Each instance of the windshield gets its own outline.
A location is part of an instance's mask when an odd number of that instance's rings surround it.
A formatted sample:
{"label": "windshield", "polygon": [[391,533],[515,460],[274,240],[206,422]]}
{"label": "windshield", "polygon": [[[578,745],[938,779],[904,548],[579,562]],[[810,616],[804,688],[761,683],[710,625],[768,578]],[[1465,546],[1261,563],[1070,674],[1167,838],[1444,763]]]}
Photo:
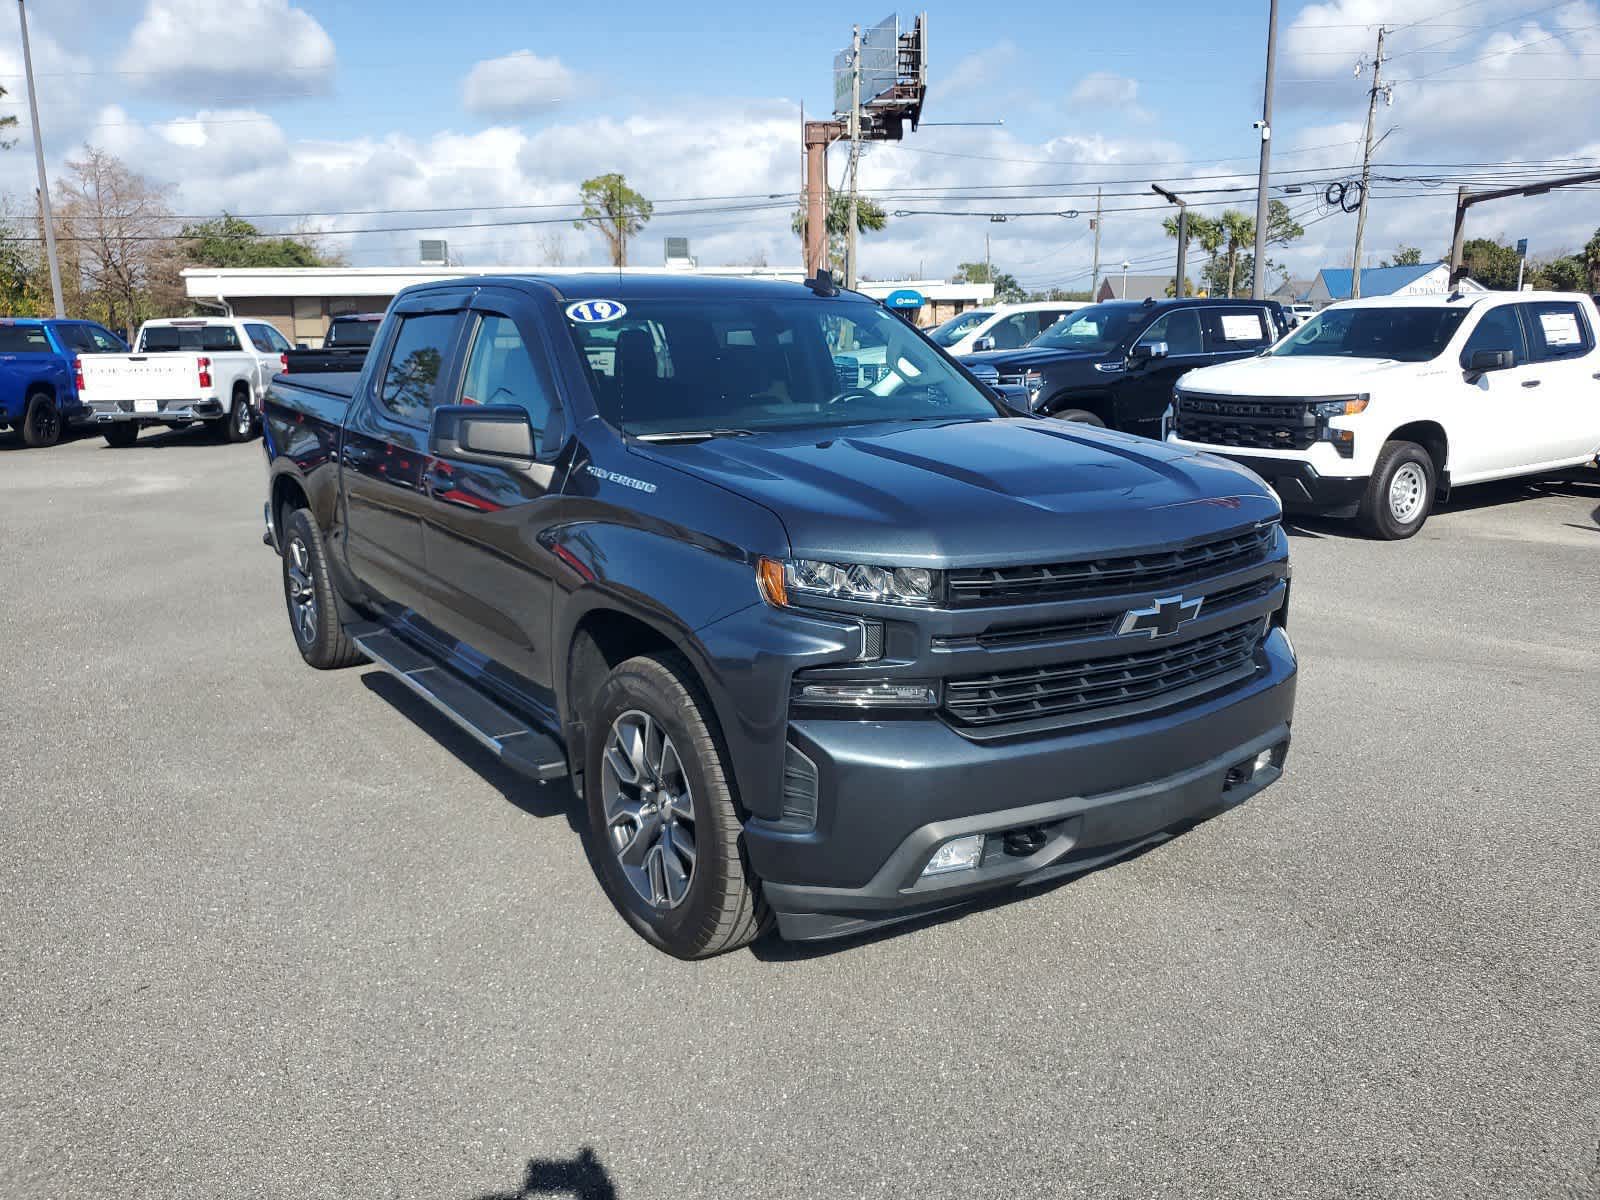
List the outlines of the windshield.
{"label": "windshield", "polygon": [[1063,317],[1033,341],[1030,346],[1102,354],[1111,352],[1123,345],[1135,327],[1147,315],[1144,306],[1128,304],[1100,304],[1087,307]]}
{"label": "windshield", "polygon": [[1429,361],[1440,354],[1467,314],[1466,308],[1422,307],[1396,307],[1333,307],[1309,319],[1270,353],[1275,356],[1336,356],[1415,362]]}
{"label": "windshield", "polygon": [[345,321],[335,320],[331,325],[323,347],[332,348],[370,347],[379,324],[379,321],[363,320],[351,320]]}
{"label": "windshield", "polygon": [[946,347],[953,345],[965,335],[975,329],[993,315],[993,311],[980,309],[966,312],[950,319],[929,333],[929,337],[941,346]]}
{"label": "windshield", "polygon": [[233,351],[241,348],[236,331],[230,326],[148,326],[142,332],[139,350],[146,352],[193,351]]}
{"label": "windshield", "polygon": [[779,300],[640,299],[628,301],[622,314],[600,323],[568,319],[568,327],[585,364],[601,417],[634,436],[752,432],[885,421],[994,418],[1004,411],[905,323],[878,306],[850,300],[806,296]]}

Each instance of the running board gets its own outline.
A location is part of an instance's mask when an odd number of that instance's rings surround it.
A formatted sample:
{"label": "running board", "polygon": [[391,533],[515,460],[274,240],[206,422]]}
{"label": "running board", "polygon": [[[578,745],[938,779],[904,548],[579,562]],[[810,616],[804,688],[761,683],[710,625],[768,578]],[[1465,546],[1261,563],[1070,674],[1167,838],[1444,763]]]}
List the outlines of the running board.
{"label": "running board", "polygon": [[346,633],[365,655],[502,760],[510,768],[542,783],[560,779],[568,773],[565,754],[553,738],[506,711],[472,684],[378,624],[364,623],[347,627]]}

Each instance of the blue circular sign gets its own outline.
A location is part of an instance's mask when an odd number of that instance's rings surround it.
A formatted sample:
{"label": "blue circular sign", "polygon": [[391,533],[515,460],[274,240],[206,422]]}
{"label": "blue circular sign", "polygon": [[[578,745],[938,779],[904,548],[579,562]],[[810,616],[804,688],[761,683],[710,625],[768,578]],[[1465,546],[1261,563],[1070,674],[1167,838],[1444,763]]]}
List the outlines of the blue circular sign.
{"label": "blue circular sign", "polygon": [[569,319],[578,323],[606,323],[620,318],[626,314],[627,310],[623,304],[617,301],[606,299],[593,299],[574,303],[568,306],[565,311]]}
{"label": "blue circular sign", "polygon": [[918,309],[926,303],[925,298],[920,292],[910,289],[902,289],[891,292],[886,298],[885,303],[886,307],[899,310]]}

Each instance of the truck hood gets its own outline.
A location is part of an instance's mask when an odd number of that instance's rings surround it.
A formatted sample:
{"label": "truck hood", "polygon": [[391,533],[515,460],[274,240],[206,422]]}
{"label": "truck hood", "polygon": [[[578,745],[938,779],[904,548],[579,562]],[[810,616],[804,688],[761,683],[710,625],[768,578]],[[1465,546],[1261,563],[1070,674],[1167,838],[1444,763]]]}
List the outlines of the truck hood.
{"label": "truck hood", "polygon": [[633,445],[634,452],[718,485],[771,510],[785,526],[795,557],[938,567],[1024,564],[1152,549],[1278,516],[1280,506],[1254,474],[1223,459],[1195,454],[1124,434],[1050,420],[1019,418],[843,427],[823,437],[815,430],[718,439],[692,445]]}
{"label": "truck hood", "polygon": [[1062,364],[1085,364],[1106,359],[1109,355],[1045,348],[1024,348],[968,354],[960,356],[960,361],[969,367],[981,364],[990,366],[1003,373],[1019,372],[1028,368]]}
{"label": "truck hood", "polygon": [[1330,396],[1366,391],[1392,380],[1410,382],[1424,375],[1444,374],[1449,368],[1437,362],[1415,363],[1384,359],[1349,358],[1329,356],[1281,357],[1270,356],[1245,359],[1195,370],[1182,377],[1181,390],[1233,396],[1284,397],[1288,398]]}

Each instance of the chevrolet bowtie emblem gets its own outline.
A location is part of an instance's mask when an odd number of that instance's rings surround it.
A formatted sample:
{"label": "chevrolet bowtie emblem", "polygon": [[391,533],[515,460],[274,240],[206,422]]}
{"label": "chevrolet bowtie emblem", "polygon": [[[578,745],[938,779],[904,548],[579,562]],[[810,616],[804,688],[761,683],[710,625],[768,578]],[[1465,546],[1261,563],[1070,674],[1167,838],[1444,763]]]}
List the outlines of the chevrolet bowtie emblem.
{"label": "chevrolet bowtie emblem", "polygon": [[1204,598],[1185,599],[1181,594],[1157,599],[1149,608],[1127,610],[1118,629],[1121,635],[1143,634],[1153,639],[1171,636],[1183,625],[1198,617]]}

